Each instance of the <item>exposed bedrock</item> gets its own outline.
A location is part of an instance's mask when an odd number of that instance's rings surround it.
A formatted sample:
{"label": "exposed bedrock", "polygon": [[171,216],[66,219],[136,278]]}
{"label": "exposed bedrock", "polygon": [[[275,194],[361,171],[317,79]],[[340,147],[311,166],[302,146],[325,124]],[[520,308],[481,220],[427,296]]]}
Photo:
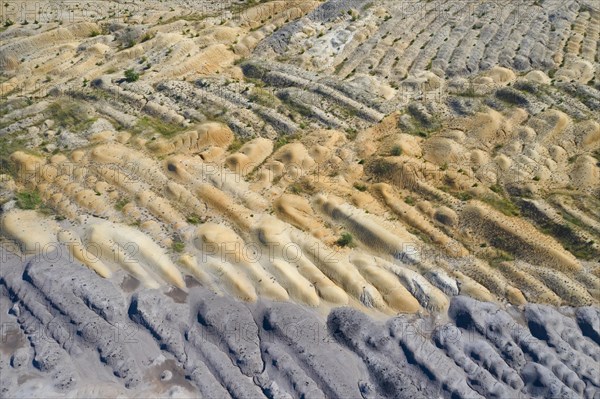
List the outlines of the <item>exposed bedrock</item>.
{"label": "exposed bedrock", "polygon": [[[147,289],[140,285],[128,294],[119,286],[125,275],[120,271],[108,280],[56,252],[21,260],[10,253],[4,254],[0,277],[0,310],[3,316],[2,345],[3,394],[13,397],[26,397],[34,385],[49,392],[78,395],[87,392],[112,392],[123,395],[143,394],[150,384],[161,383],[151,389],[163,396],[174,387],[195,396],[247,398],[270,397],[359,398],[363,397],[416,398],[442,397],[446,398],[569,397],[596,398],[600,390],[599,311],[597,307],[568,308],[529,304],[520,309],[458,296],[452,298],[447,314],[417,315],[375,319],[357,309],[346,307],[333,309],[327,318],[314,309],[287,302],[273,302],[261,299],[252,304],[219,295],[200,286],[193,286],[185,291],[175,288]],[[103,391],[89,391],[90,371],[108,382]],[[27,382],[16,384],[17,376],[24,372],[31,374]]]}

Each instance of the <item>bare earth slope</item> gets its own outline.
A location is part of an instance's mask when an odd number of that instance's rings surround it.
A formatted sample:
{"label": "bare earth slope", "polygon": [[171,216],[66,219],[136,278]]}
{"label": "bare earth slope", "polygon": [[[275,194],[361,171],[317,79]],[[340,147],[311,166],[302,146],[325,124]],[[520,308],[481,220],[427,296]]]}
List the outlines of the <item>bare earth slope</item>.
{"label": "bare earth slope", "polygon": [[[10,3],[4,6],[0,31],[0,301],[2,320],[2,394],[10,396],[80,396],[333,397],[598,397],[600,281],[600,9],[592,0],[499,2],[396,1],[231,1],[125,3],[108,0],[73,8],[31,2],[28,14]],[[93,380],[79,370],[98,370]]]}

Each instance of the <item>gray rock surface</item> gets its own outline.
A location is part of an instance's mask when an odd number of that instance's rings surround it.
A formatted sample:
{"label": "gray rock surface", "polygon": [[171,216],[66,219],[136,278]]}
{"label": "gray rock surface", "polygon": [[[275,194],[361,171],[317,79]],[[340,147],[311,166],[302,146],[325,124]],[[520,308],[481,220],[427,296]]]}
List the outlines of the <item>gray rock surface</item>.
{"label": "gray rock surface", "polygon": [[[34,391],[29,384],[46,387],[44,391],[76,395],[99,378],[110,381],[109,387],[127,395],[142,394],[151,380],[161,387],[154,393],[166,397],[176,390],[209,397],[403,398],[435,397],[488,398],[533,397],[597,398],[600,393],[599,311],[596,307],[558,308],[542,305],[527,305],[521,310],[459,296],[452,299],[447,317],[398,316],[385,320],[376,320],[356,309],[340,308],[332,310],[327,319],[312,310],[293,304],[262,301],[248,304],[195,287],[175,299],[166,292],[138,288],[132,293],[124,293],[116,282],[102,279],[86,268],[60,257],[34,258],[23,261],[10,255],[4,259],[0,273],[0,307],[3,324],[2,337],[2,397],[27,397]],[[27,383],[18,377],[24,373],[31,376]],[[162,357],[163,366],[153,366]],[[160,367],[156,373],[149,372],[154,367]]]}

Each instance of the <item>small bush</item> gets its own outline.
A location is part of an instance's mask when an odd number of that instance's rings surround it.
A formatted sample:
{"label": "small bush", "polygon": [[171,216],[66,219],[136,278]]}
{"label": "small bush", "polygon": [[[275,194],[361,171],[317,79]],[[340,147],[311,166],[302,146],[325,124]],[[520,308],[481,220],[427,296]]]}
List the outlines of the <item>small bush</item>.
{"label": "small bush", "polygon": [[150,40],[154,38],[154,35],[150,33],[147,33],[143,35],[140,41],[142,43]]}
{"label": "small bush", "polygon": [[139,73],[138,73],[133,69],[129,69],[124,72],[125,80],[126,78],[127,82],[133,82],[139,80]]}
{"label": "small bush", "polygon": [[172,250],[175,252],[180,253],[184,251],[185,247],[185,243],[184,243],[180,241],[173,241],[172,246]]}
{"label": "small bush", "polygon": [[358,183],[354,183],[353,187],[359,191],[363,192],[367,191],[367,186],[364,184],[360,183],[356,182]]}
{"label": "small bush", "polygon": [[42,201],[38,193],[36,192],[29,192],[21,192],[16,194],[17,205],[20,209],[29,210],[37,209],[41,205]]}
{"label": "small bush", "polygon": [[115,205],[115,209],[118,211],[122,211],[123,209],[130,201],[128,198],[123,198],[119,200],[118,200]]}
{"label": "small bush", "polygon": [[359,133],[357,129],[353,128],[347,128],[345,131],[347,138],[351,141],[355,140]]}
{"label": "small bush", "polygon": [[353,238],[351,234],[349,233],[343,233],[340,238],[336,241],[336,244],[341,247],[353,246]]}
{"label": "small bush", "polygon": [[474,198],[474,197],[471,193],[463,191],[455,194],[456,197],[462,201],[468,201]]}
{"label": "small bush", "polygon": [[186,218],[187,222],[193,225],[196,225],[201,224],[205,222],[205,220],[200,217],[196,215],[192,215]]}
{"label": "small bush", "polygon": [[302,193],[304,191],[299,183],[293,183],[295,184],[291,184],[288,188],[290,192],[297,195]]}
{"label": "small bush", "polygon": [[368,171],[379,178],[389,178],[392,176],[394,169],[394,165],[382,158],[380,158],[368,163],[367,169]]}
{"label": "small bush", "polygon": [[390,154],[393,156],[398,156],[402,155],[402,148],[399,146],[395,146],[391,149]]}
{"label": "small bush", "polygon": [[228,150],[230,152],[236,152],[243,146],[244,142],[237,137],[235,137],[232,143],[229,145]]}
{"label": "small bush", "polygon": [[490,187],[490,188],[494,193],[501,194],[503,191],[502,187],[500,185],[496,184],[495,184]]}

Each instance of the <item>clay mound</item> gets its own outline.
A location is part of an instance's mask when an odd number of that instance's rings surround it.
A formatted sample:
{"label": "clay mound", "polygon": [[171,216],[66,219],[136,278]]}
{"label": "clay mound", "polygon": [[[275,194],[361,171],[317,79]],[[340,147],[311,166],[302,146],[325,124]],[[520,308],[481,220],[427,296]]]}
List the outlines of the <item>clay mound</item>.
{"label": "clay mound", "polygon": [[465,158],[465,148],[451,139],[439,137],[441,138],[430,139],[424,147],[424,158],[430,162],[440,165],[447,164],[459,164],[461,160]]}
{"label": "clay mound", "polygon": [[260,138],[250,141],[242,146],[238,152],[228,157],[225,161],[225,165],[231,170],[239,174],[245,175],[251,172],[261,164],[272,152],[273,148],[273,144],[271,140]]}
{"label": "clay mound", "polygon": [[178,135],[171,140],[161,139],[150,143],[148,147],[158,155],[163,155],[175,153],[197,153],[203,151],[212,146],[223,148],[227,148],[233,140],[233,134],[228,127],[217,123],[206,123],[199,126],[194,130]]}
{"label": "clay mound", "polygon": [[70,21],[3,21],[0,51],[0,170],[0,312],[4,328],[0,328],[0,397],[121,397],[351,398],[596,397],[598,392],[600,260],[600,155],[598,42],[600,13],[583,0],[568,7],[556,1],[460,3],[417,2],[408,5],[388,0],[226,2],[215,0],[163,3],[151,0],[141,8],[110,2],[97,3],[103,12]]}
{"label": "clay mound", "polygon": [[[466,18],[459,4],[450,5],[445,19],[425,1],[420,18],[386,2],[367,7],[361,2],[270,2],[247,8],[209,3],[184,18],[179,4],[158,19],[165,6],[154,3],[145,16],[132,11],[131,19],[118,24],[26,25],[7,27],[2,53],[13,71],[0,79],[1,85],[21,88],[7,97],[7,112],[0,115],[1,163],[12,176],[0,189],[4,220],[15,226],[13,207],[32,207],[54,216],[32,216],[22,227],[5,229],[2,235],[30,253],[34,241],[57,240],[88,268],[105,277],[124,272],[150,287],[172,286],[184,290],[197,283],[216,292],[257,302],[261,297],[304,303],[322,310],[334,303],[385,313],[445,310],[451,297],[461,294],[492,301],[589,304],[598,290],[593,263],[600,254],[596,241],[600,219],[594,199],[598,191],[598,91],[592,80],[597,16],[593,10],[556,8],[551,4],[515,6],[495,4]],[[204,225],[227,229],[234,244],[268,254],[271,241],[301,252],[297,259],[279,251],[270,259],[230,259],[220,250],[210,255],[197,246],[197,230]],[[117,245],[113,259],[93,255],[89,245]],[[124,236],[129,236],[145,253],[128,254]],[[75,112],[61,96],[73,96],[86,112]],[[519,17],[492,20],[495,10]],[[538,16],[535,30],[523,15]],[[53,225],[51,237],[42,228]]]}

